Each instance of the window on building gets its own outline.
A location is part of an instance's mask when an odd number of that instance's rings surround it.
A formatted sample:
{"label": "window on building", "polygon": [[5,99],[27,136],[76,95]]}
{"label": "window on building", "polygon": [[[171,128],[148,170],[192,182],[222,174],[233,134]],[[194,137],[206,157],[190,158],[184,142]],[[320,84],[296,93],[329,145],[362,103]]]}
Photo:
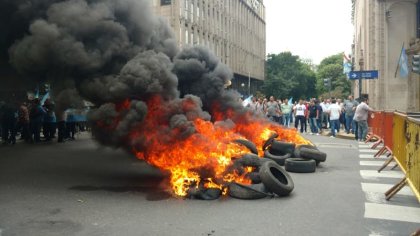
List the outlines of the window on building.
{"label": "window on building", "polygon": [[161,6],[167,5],[171,5],[171,0],[161,0],[160,2]]}
{"label": "window on building", "polygon": [[187,28],[185,31],[185,44],[189,44],[189,33]]}
{"label": "window on building", "polygon": [[188,10],[189,6],[188,0],[184,0],[184,4],[185,2],[184,7],[184,14],[186,19],[188,19],[189,13],[189,8]]}
{"label": "window on building", "polygon": [[193,23],[195,21],[194,16],[194,6],[193,2],[191,2],[190,7],[190,18]]}
{"label": "window on building", "polygon": [[418,1],[416,7],[417,5],[417,38],[420,38],[420,1]]}

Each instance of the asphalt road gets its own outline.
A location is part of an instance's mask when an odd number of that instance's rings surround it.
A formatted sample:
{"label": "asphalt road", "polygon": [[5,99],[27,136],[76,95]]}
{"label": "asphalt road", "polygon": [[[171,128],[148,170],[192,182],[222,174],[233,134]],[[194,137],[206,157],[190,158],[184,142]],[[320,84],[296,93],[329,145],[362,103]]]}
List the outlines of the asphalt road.
{"label": "asphalt road", "polygon": [[[321,164],[315,173],[307,174],[291,174],[296,188],[289,197],[254,200],[241,200],[225,197],[213,201],[187,200],[172,197],[162,191],[163,176],[158,171],[121,150],[99,147],[85,134],[73,142],[32,145],[19,143],[14,146],[0,147],[0,236],[15,235],[45,236],[52,235],[201,235],[209,236],[224,235],[408,235],[416,228],[415,224],[367,219],[364,216],[366,196],[361,187],[361,178],[357,142],[316,136],[306,136],[328,154],[327,162]],[[381,234],[375,234],[379,229],[385,229]],[[418,204],[409,198],[409,204]]]}

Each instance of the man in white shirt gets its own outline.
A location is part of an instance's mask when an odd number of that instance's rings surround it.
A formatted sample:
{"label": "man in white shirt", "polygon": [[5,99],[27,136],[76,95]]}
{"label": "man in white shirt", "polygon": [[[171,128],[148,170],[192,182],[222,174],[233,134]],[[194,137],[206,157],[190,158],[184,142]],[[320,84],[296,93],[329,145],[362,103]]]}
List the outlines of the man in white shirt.
{"label": "man in white shirt", "polygon": [[303,133],[304,127],[306,122],[305,115],[306,106],[304,105],[302,100],[299,100],[299,103],[294,107],[295,119],[295,128],[298,129],[298,125],[300,121],[300,133]]}
{"label": "man in white shirt", "polygon": [[336,130],[339,131],[339,127],[340,125],[339,120],[341,112],[341,107],[337,104],[335,99],[333,99],[331,105],[329,105],[328,110],[327,110],[329,114],[330,118],[331,134],[333,135],[330,137],[335,137],[336,135]]}

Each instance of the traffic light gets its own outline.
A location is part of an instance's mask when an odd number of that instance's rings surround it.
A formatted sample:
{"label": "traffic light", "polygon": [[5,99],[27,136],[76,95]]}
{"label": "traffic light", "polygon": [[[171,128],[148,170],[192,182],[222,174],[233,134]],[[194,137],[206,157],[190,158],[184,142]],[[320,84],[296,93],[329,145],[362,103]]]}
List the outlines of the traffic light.
{"label": "traffic light", "polygon": [[325,79],[323,79],[324,85],[326,87],[330,87],[331,83],[331,79],[329,78]]}
{"label": "traffic light", "polygon": [[420,74],[420,55],[416,54],[418,55],[413,55],[412,58],[412,72],[415,73]]}

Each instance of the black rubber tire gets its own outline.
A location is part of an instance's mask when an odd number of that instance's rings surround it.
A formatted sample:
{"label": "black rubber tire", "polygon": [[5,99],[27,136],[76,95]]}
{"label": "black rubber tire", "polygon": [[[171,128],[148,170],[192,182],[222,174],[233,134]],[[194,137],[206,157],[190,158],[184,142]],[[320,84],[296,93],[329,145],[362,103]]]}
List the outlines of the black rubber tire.
{"label": "black rubber tire", "polygon": [[319,149],[315,146],[311,145],[300,145],[296,146],[296,147],[293,153],[293,157],[296,158],[303,158],[300,154],[300,152],[301,148],[305,148],[317,150]]}
{"label": "black rubber tire", "polygon": [[263,145],[262,147],[262,151],[265,151],[279,135],[276,133],[275,133],[271,135]]}
{"label": "black rubber tire", "polygon": [[239,199],[248,199],[246,200],[253,199],[259,199],[264,198],[268,196],[273,196],[266,192],[265,186],[262,183],[260,184],[245,185],[233,182],[229,184],[228,189],[228,193],[231,197]]}
{"label": "black rubber tire", "polygon": [[260,175],[262,182],[268,190],[280,196],[286,196],[290,194],[294,188],[294,184],[292,179],[288,173],[279,165],[273,162],[266,162],[261,166],[260,171]]}
{"label": "black rubber tire", "polygon": [[252,184],[260,184],[262,182],[260,177],[259,172],[249,172],[251,173],[246,173],[248,174],[244,175],[252,181]]}
{"label": "black rubber tire", "polygon": [[300,149],[300,157],[302,158],[313,159],[313,160],[322,162],[326,161],[326,153],[319,151],[320,150],[311,149],[303,147],[303,148]]}
{"label": "black rubber tire", "polygon": [[270,148],[269,150],[265,150],[264,154],[264,158],[266,158],[272,160],[278,164],[282,166],[285,164],[285,160],[292,157],[293,156],[289,153],[284,154],[286,155],[278,155],[272,154]]}
{"label": "black rubber tire", "polygon": [[274,140],[271,144],[270,148],[270,152],[274,154],[275,154],[278,152],[285,154],[288,153],[293,154],[296,146],[294,143],[281,142],[276,140]]}
{"label": "black rubber tire", "polygon": [[316,164],[315,160],[310,159],[296,158],[290,158],[285,161],[285,170],[289,172],[300,173],[311,173],[316,171]]}
{"label": "black rubber tire", "polygon": [[258,155],[258,151],[256,145],[250,141],[249,140],[241,139],[235,139],[237,140],[233,140],[233,142],[240,144],[246,147],[253,153]]}
{"label": "black rubber tire", "polygon": [[209,189],[200,190],[196,190],[196,189],[188,191],[188,197],[193,199],[206,200],[215,200],[219,198],[222,194],[221,190],[217,188],[207,188]]}
{"label": "black rubber tire", "polygon": [[261,158],[254,154],[244,154],[242,157],[234,161],[235,165],[240,165],[243,167],[247,166],[256,167],[260,167],[262,162],[261,161],[262,158]]}

